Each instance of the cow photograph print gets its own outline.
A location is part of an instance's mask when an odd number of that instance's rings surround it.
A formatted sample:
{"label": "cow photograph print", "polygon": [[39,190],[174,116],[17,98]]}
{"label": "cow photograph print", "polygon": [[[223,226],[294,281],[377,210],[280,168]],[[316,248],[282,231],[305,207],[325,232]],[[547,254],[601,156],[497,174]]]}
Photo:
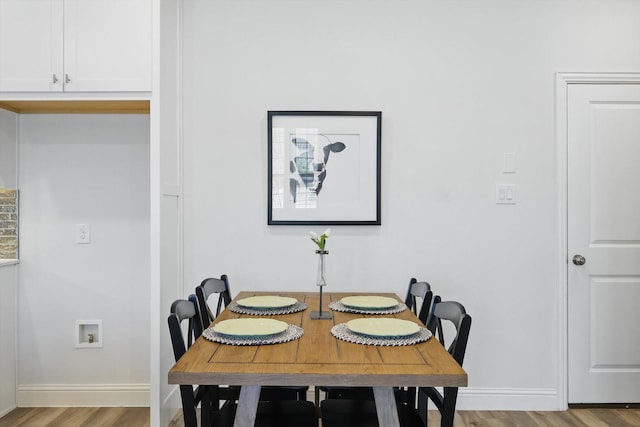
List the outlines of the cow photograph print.
{"label": "cow photograph print", "polygon": [[[332,153],[340,153],[346,149],[345,143],[336,139],[346,139],[346,135],[331,135],[318,134],[302,137],[296,136],[291,139],[293,146],[294,154],[290,163],[290,193],[293,203],[297,205],[298,201],[306,207],[316,204],[328,172],[327,166]],[[331,136],[337,140],[332,142]]]}

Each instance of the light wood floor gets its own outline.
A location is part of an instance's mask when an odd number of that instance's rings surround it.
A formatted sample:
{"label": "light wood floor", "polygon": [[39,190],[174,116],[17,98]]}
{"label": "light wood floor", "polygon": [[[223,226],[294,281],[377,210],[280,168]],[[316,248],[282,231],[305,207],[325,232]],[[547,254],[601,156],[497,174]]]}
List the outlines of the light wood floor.
{"label": "light wood floor", "polygon": [[129,408],[113,407],[107,408],[81,407],[76,408],[18,408],[6,415],[0,419],[0,427],[125,427],[150,427],[150,421],[149,408]]}
{"label": "light wood floor", "polygon": [[[456,412],[455,427],[635,427],[640,426],[640,409],[609,408],[605,409],[572,409],[561,412],[507,411],[460,411]],[[0,419],[0,427],[150,427],[148,408],[18,408]],[[439,426],[439,417],[436,412],[429,413],[429,426]],[[174,427],[183,427],[182,417],[178,416],[170,426]]]}
{"label": "light wood floor", "polygon": [[[457,411],[453,427],[636,427],[640,426],[640,409],[570,409],[569,411],[557,412],[509,411]],[[440,417],[438,411],[429,411],[428,420],[428,427],[440,427]],[[170,427],[185,427],[181,416],[177,416],[170,425]]]}

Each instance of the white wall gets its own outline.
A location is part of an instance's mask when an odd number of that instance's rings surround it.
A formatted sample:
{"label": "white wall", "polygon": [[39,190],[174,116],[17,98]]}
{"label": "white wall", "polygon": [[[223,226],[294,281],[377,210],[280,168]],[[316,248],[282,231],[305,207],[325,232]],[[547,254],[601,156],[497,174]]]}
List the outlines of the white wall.
{"label": "white wall", "polygon": [[[18,406],[149,405],[149,115],[60,115],[21,115],[19,122],[19,176],[21,187],[20,237],[21,257],[19,284],[19,353]],[[75,349],[75,320],[101,319],[103,323],[103,349]],[[75,226],[78,222],[91,225],[91,244],[77,244]]]}
{"label": "white wall", "polygon": [[[16,407],[16,319],[17,314],[16,305],[17,265],[0,265],[0,362],[0,411],[0,417]],[[0,188],[8,188],[15,189],[17,185],[17,115],[8,111],[0,109]]]}
{"label": "white wall", "polygon": [[[275,109],[382,110],[382,227],[335,227],[328,244],[328,290],[388,290],[403,294],[411,276],[430,281],[437,294],[463,302],[474,319],[465,363],[470,385],[460,393],[459,408],[562,409],[559,346],[559,269],[556,149],[554,138],[554,74],[559,71],[636,71],[640,69],[640,2],[618,1],[397,1],[208,1],[184,0],[184,284],[194,286],[205,276],[229,274],[233,293],[247,289],[316,290],[314,248],[308,237],[309,227],[267,226],[266,111]],[[495,183],[516,183],[517,206],[495,205]],[[503,152],[516,152],[517,174],[502,174]]]}

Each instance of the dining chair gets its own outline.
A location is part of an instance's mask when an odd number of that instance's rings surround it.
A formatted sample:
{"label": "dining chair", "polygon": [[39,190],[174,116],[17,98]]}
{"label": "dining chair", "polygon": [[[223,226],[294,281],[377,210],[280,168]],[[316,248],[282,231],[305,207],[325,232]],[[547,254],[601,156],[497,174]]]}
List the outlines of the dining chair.
{"label": "dining chair", "polygon": [[[214,385],[180,385],[184,423],[185,427],[197,427],[197,406],[201,406],[201,427],[231,427],[234,422],[240,387],[227,388]],[[274,400],[264,399],[261,392],[261,400],[258,406],[255,427],[317,427],[318,423],[315,406],[311,401],[289,400]],[[178,299],[172,303],[168,323],[176,363],[199,336],[200,322],[197,306],[197,298],[191,294],[188,300]],[[183,333],[183,324],[186,320],[187,337]],[[221,400],[225,400],[223,404],[219,406]]]}
{"label": "dining chair", "polygon": [[[448,351],[457,363],[462,367],[466,351],[472,318],[466,311],[463,305],[455,301],[441,301],[440,296],[435,296],[432,314],[428,326],[431,331]],[[418,394],[418,412],[421,418],[426,422],[429,399],[433,402],[441,414],[441,427],[453,427],[458,391],[458,387],[443,387],[442,392],[434,387],[420,387]],[[445,324],[453,325],[456,334],[448,341],[445,335]]]}
{"label": "dining chair", "polygon": [[[405,304],[418,318],[426,327],[432,303],[433,294],[430,284],[425,281],[419,281],[415,278],[411,278],[407,289],[407,293],[405,299]],[[317,389],[325,393],[325,399],[340,399],[373,400],[373,389],[369,387],[328,387],[322,386]],[[397,401],[411,402],[415,401],[416,389],[397,387],[395,391]],[[316,405],[319,406],[319,393],[316,393]]]}
{"label": "dining chair", "polygon": [[[168,323],[174,356],[176,362],[183,356],[196,339],[200,328],[200,320],[197,308],[196,298],[191,297],[188,300],[182,299],[175,300],[171,305],[170,314],[168,318]],[[208,393],[215,393],[216,391],[213,387],[204,386],[180,385],[180,392],[182,404],[182,409],[185,427],[197,427],[197,406],[201,405],[202,426],[212,425],[213,419],[218,415],[212,409],[211,403],[214,398]],[[182,323],[187,321],[187,337],[184,337]]]}
{"label": "dining chair", "polygon": [[[462,367],[466,350],[471,323],[471,316],[467,314],[463,305],[454,301],[441,301],[441,296],[434,296],[428,327],[434,336],[448,351],[457,363]],[[418,387],[416,402],[398,400],[397,405],[401,427],[423,427],[427,425],[428,400],[432,401],[439,411],[441,416],[440,427],[453,427],[458,390],[458,387],[443,387],[441,393],[436,387]],[[379,425],[374,401],[367,399],[327,399],[321,402],[322,427],[374,427]],[[445,329],[450,330],[448,324],[453,325],[454,336],[447,340]]]}
{"label": "dining chair", "polygon": [[[206,278],[197,286],[195,291],[197,296],[199,310],[201,321],[201,332],[209,327],[216,317],[230,304],[232,299],[228,276],[224,274],[219,278]],[[262,388],[260,399],[272,401],[281,400],[307,400],[307,396],[308,386],[269,386]],[[239,387],[232,386],[228,387],[220,388],[220,394],[222,399],[230,399],[239,396]],[[215,301],[215,310],[210,304],[210,299],[216,299],[212,295],[217,295],[217,301]]]}
{"label": "dining chair", "polygon": [[[405,300],[405,304],[418,318],[423,325],[427,326],[432,312],[433,294],[430,284],[425,281],[419,281],[415,278],[411,278],[409,284]],[[411,405],[415,405],[417,392],[417,387],[397,387],[395,391],[396,399],[399,403],[403,403]]]}

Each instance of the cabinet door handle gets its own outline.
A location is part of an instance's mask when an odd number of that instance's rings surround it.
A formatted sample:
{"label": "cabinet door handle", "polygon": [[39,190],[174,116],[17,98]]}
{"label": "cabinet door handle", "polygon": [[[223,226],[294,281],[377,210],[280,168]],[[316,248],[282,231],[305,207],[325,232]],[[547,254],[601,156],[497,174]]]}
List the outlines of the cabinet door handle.
{"label": "cabinet door handle", "polygon": [[71,80],[68,74],[65,74],[65,83],[70,83]]}
{"label": "cabinet door handle", "polygon": [[58,82],[59,80],[56,75],[57,74],[53,74],[53,78],[52,80],[54,84]]}

